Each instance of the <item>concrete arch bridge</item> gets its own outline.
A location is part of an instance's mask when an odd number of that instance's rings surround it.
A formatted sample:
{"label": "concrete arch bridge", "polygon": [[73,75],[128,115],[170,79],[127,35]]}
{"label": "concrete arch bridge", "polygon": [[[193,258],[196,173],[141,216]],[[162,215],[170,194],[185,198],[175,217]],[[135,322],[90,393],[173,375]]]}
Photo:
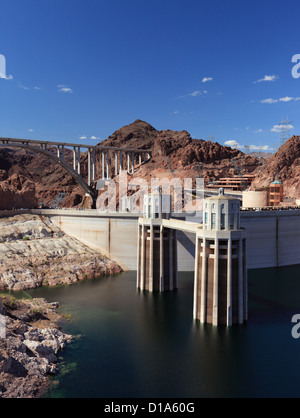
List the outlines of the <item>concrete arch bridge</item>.
{"label": "concrete arch bridge", "polygon": [[[141,164],[147,162],[151,157],[151,150],[113,147],[107,147],[99,145],[93,145],[35,140],[8,138],[0,137],[0,148],[21,148],[40,153],[63,167],[75,180],[83,189],[85,193],[94,197],[94,191],[91,186],[92,181],[96,181],[96,151],[101,153],[101,163],[102,179],[109,179],[109,174],[111,170],[110,165],[114,165],[114,175],[117,176],[120,172],[125,170],[129,173],[134,173],[136,159]],[[81,173],[81,163],[82,155],[81,150],[88,150],[88,162],[87,179]],[[73,149],[73,164],[71,165],[65,158],[65,149]]]}

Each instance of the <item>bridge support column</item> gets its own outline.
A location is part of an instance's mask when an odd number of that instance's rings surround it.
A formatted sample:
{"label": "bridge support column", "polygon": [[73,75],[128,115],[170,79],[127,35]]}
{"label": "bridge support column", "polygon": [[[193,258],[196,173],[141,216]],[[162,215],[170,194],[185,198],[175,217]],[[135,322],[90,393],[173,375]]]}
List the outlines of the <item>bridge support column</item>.
{"label": "bridge support column", "polygon": [[95,152],[95,147],[93,148],[92,159],[92,178],[94,182],[96,177],[95,168],[95,163],[96,159]]}
{"label": "bridge support column", "polygon": [[73,168],[75,172],[76,170],[76,149],[74,146],[73,151]]}
{"label": "bridge support column", "polygon": [[102,153],[102,179],[105,179],[105,155],[103,150]]}
{"label": "bridge support column", "polygon": [[134,174],[135,164],[135,160],[134,157],[135,159],[134,152],[132,152],[132,153],[132,169],[131,173]]}
{"label": "bridge support column", "polygon": [[120,151],[119,156],[119,173],[123,172],[122,171],[122,151]]}
{"label": "bridge support column", "polygon": [[177,290],[177,248],[176,231],[170,229],[164,228],[158,220],[152,220],[140,218],[139,222],[138,239],[138,257],[137,280],[137,288],[143,291],[158,292],[173,290]]}
{"label": "bridge support column", "polygon": [[78,147],[77,150],[77,168],[78,166],[77,171],[79,175],[80,173],[80,159],[81,155],[80,151],[80,147]]}
{"label": "bridge support column", "polygon": [[118,154],[119,153],[115,152],[115,176],[119,175],[118,174]]}
{"label": "bridge support column", "polygon": [[109,150],[107,150],[106,159],[106,178],[108,181],[109,177]]}
{"label": "bridge support column", "polygon": [[91,150],[89,147],[88,152],[88,184],[90,187],[91,183]]}

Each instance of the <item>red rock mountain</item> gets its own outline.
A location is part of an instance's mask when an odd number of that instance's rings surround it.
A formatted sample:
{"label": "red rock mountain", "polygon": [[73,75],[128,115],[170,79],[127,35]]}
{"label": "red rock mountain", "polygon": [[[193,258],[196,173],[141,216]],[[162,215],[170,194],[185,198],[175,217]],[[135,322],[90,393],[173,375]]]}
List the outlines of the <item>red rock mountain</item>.
{"label": "red rock mountain", "polygon": [[[81,189],[70,175],[59,165],[55,164],[50,160],[40,154],[22,149],[6,149],[0,149],[0,209],[23,208],[31,208],[42,202],[46,205],[49,205],[56,200],[60,194],[68,194],[69,206],[80,203],[83,195]],[[68,152],[65,157],[68,158]]]}
{"label": "red rock mountain", "polygon": [[[147,179],[158,176],[188,178],[204,177],[206,182],[237,173],[244,174],[252,172],[258,165],[257,158],[244,154],[240,151],[201,139],[193,139],[187,131],[157,130],[149,124],[141,120],[137,120],[131,124],[123,127],[101,142],[102,145],[124,148],[152,149],[152,157],[150,161],[137,167],[133,176],[143,177]],[[61,167],[39,154],[22,149],[18,149],[0,149],[0,208],[34,207],[38,203],[43,203],[47,205],[70,207],[82,204],[84,193],[71,176]],[[96,155],[96,176],[98,180],[101,176],[101,155],[99,151]],[[81,171],[84,176],[87,172],[87,154],[82,157]],[[72,162],[72,151],[66,152],[64,157]]]}
{"label": "red rock mountain", "polygon": [[274,181],[276,177],[284,184],[284,196],[292,198],[300,198],[300,136],[292,136],[288,141],[284,143],[272,157],[265,161],[264,165],[256,170],[255,173],[257,176],[255,180],[252,184],[252,188],[259,187],[265,187]]}
{"label": "red rock mountain", "polygon": [[187,177],[194,178],[203,176],[206,182],[237,173],[246,174],[252,172],[258,165],[258,160],[254,157],[244,154],[240,151],[215,143],[199,139],[192,139],[190,135],[187,131],[176,131],[168,130],[158,131],[146,122],[137,119],[135,122],[118,130],[114,133],[106,140],[100,144],[120,147],[152,149],[152,157],[150,162],[137,168],[135,172],[135,176],[147,178],[164,175],[172,177],[176,176],[182,178]]}

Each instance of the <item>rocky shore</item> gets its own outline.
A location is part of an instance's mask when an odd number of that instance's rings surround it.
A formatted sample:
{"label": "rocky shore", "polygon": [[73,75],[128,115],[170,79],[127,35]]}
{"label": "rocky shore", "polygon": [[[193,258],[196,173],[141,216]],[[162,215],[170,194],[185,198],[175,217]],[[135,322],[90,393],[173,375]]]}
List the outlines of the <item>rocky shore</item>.
{"label": "rocky shore", "polygon": [[[16,291],[34,288],[42,285],[55,286],[61,284],[72,284],[81,280],[119,273],[121,269],[117,264],[73,238],[66,235],[47,218],[42,216],[25,214],[0,219],[0,289]],[[50,384],[49,375],[56,373],[57,352],[64,348],[66,344],[72,341],[72,336],[67,335],[60,331],[58,324],[62,318],[56,313],[57,303],[48,304],[45,299],[25,299],[17,300],[7,293],[0,295],[0,398],[31,398],[41,396]]]}
{"label": "rocky shore", "polygon": [[0,219],[0,290],[23,290],[44,285],[54,286],[60,284],[71,284],[81,280],[119,273],[121,269],[117,264],[93,249],[89,248],[73,238],[66,235],[47,218],[42,216],[25,214]]}
{"label": "rocky shore", "polygon": [[62,319],[56,312],[57,304],[50,304],[43,299],[26,299],[18,300],[8,295],[0,295],[0,302],[0,398],[33,398],[41,396],[47,389],[50,383],[49,375],[55,374],[57,365],[57,353],[72,341],[73,337],[64,333],[59,330],[58,322]]}

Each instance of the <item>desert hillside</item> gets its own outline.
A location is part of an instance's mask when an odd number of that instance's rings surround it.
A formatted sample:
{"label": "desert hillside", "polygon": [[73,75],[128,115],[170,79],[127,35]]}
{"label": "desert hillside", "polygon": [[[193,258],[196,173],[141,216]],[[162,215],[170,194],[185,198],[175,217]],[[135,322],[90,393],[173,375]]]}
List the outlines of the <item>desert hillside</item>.
{"label": "desert hillside", "polygon": [[[251,173],[260,166],[259,159],[251,155],[246,155],[240,151],[213,142],[192,138],[188,131],[157,130],[145,121],[138,120],[119,129],[101,143],[101,145],[127,148],[148,149],[152,151],[152,160],[138,167],[138,159],[134,175],[148,180],[152,177],[204,178],[206,183],[210,181],[219,179],[220,177]],[[0,150],[0,209],[23,208],[30,208],[42,203],[47,206],[72,207],[82,205],[84,193],[71,176],[61,167],[39,154],[22,149],[18,150],[6,148]],[[101,176],[101,155],[99,151],[96,155],[96,176],[98,180]],[[87,155],[82,156],[81,172],[85,177],[87,173]],[[72,150],[66,150],[65,158],[72,163]],[[111,175],[114,175],[114,167],[111,167]]]}
{"label": "desert hillside", "polygon": [[300,136],[292,136],[288,141],[284,143],[272,157],[266,160],[262,166],[256,169],[255,174],[257,174],[256,178],[252,185],[252,188],[268,186],[277,176],[284,186],[284,193],[286,197],[297,198],[300,196]]}

